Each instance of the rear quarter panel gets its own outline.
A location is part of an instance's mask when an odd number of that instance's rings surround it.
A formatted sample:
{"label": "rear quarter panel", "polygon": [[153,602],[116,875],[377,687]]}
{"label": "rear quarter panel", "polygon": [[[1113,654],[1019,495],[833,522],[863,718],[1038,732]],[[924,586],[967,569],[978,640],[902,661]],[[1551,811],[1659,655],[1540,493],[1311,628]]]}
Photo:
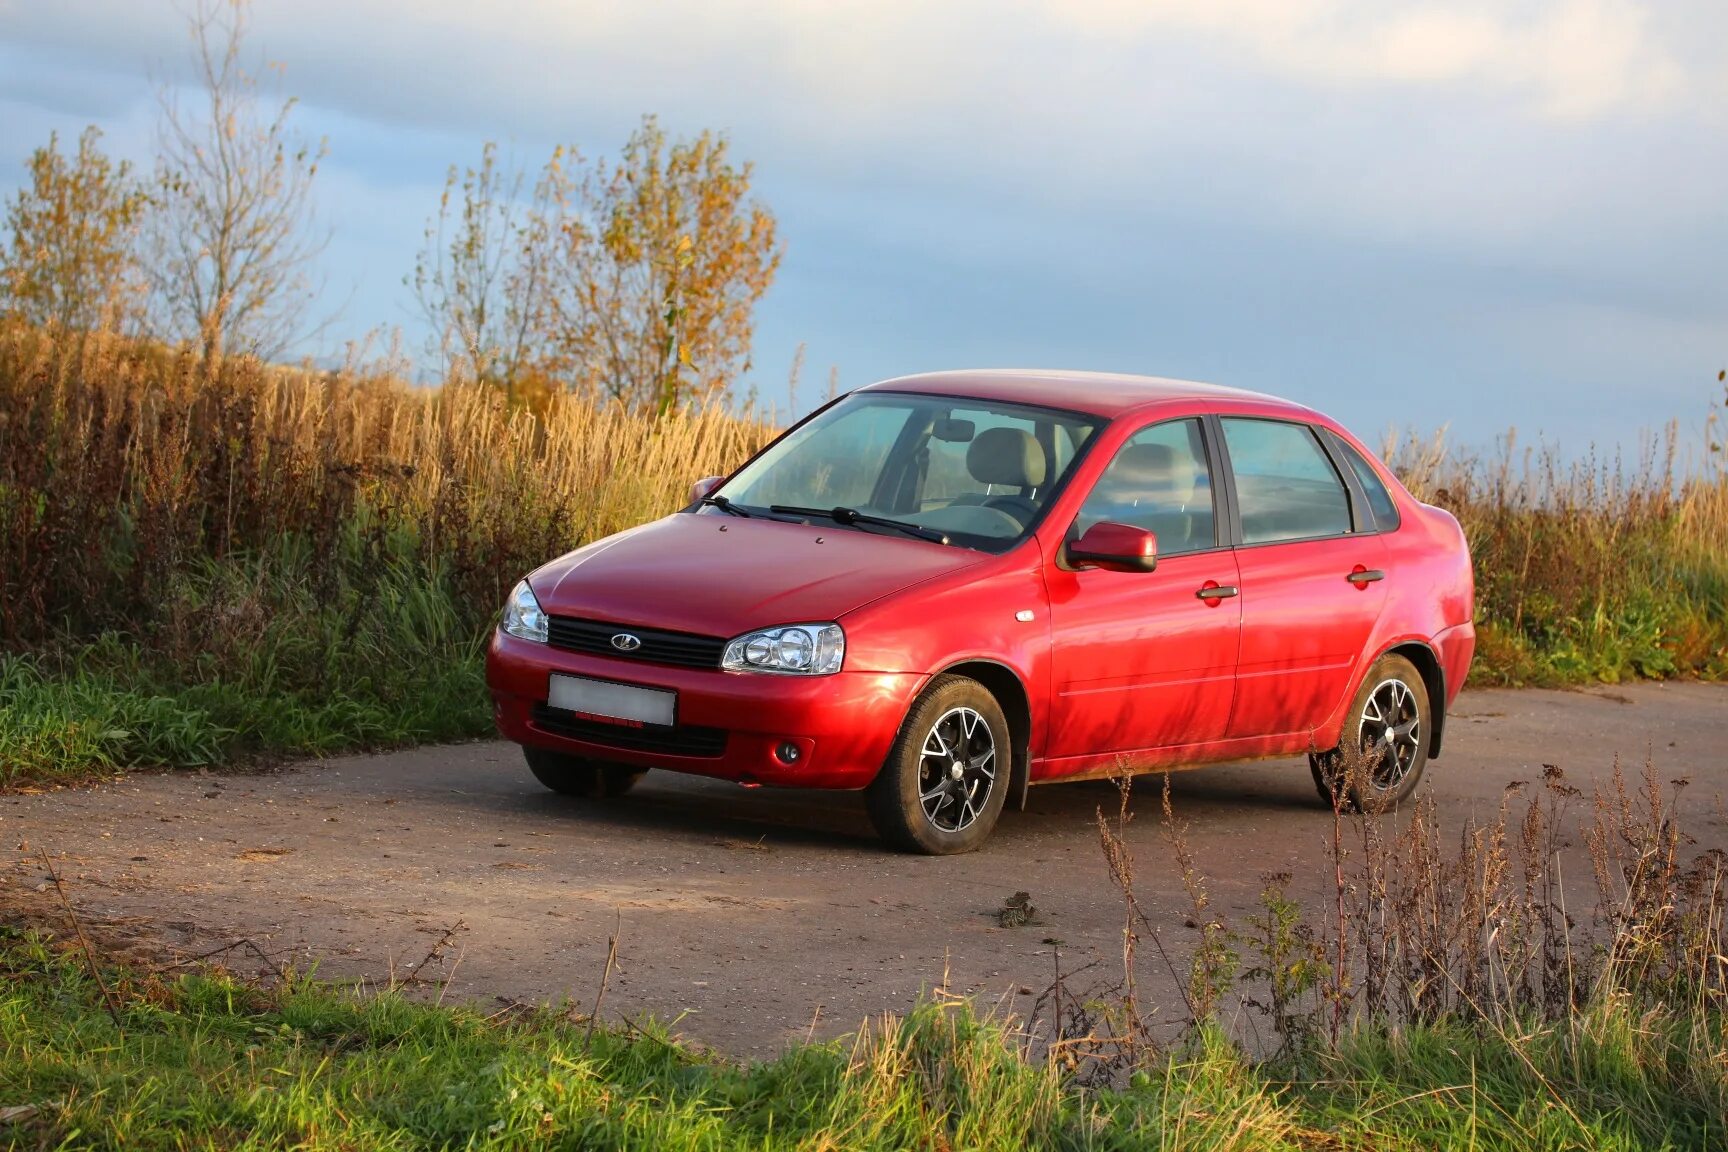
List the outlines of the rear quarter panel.
{"label": "rear quarter panel", "polygon": [[1370,665],[1381,654],[1404,643],[1421,642],[1433,651],[1445,673],[1444,698],[1449,709],[1463,683],[1474,647],[1474,579],[1467,539],[1457,520],[1445,510],[1417,501],[1369,449],[1334,423],[1332,429],[1356,445],[1374,465],[1399,507],[1401,522],[1397,529],[1383,534],[1387,549],[1386,603],[1350,685],[1350,692],[1340,701],[1324,731],[1316,735],[1322,748],[1335,744],[1346,711]]}

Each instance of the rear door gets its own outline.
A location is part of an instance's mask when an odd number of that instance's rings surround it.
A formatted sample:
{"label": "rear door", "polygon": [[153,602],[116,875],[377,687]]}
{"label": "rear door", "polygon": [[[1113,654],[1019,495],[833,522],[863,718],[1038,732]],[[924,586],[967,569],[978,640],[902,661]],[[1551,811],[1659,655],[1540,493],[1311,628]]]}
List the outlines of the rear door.
{"label": "rear door", "polygon": [[1046,571],[1053,645],[1053,700],[1045,757],[1052,759],[1203,743],[1221,738],[1229,717],[1240,621],[1234,553],[1218,532],[1222,518],[1202,419],[1168,420],[1139,431],[1121,448],[1100,477],[1064,538],[1070,542],[1093,523],[1108,520],[1150,529],[1159,539],[1156,569],[1130,573],[1073,568],[1058,558]]}
{"label": "rear door", "polygon": [[1384,603],[1385,548],[1356,486],[1341,472],[1313,427],[1296,421],[1227,416],[1218,419],[1234,504],[1242,622],[1236,689],[1227,731],[1232,738],[1306,734],[1321,725],[1344,700]]}

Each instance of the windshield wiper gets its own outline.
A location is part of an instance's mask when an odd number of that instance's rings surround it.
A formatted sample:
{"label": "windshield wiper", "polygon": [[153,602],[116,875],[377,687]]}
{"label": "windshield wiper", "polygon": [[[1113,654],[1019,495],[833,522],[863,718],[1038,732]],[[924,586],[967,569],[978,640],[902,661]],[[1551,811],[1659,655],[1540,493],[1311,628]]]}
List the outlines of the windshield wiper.
{"label": "windshield wiper", "polygon": [[867,514],[842,506],[827,509],[780,505],[770,505],[770,511],[774,513],[803,516],[818,516],[831,519],[843,525],[865,524],[893,529],[918,538],[946,545],[950,543],[948,535],[937,530],[906,522]]}
{"label": "windshield wiper", "polygon": [[726,513],[736,516],[748,518],[752,515],[742,507],[732,503],[728,497],[722,496],[706,496],[701,499],[700,504],[706,506],[714,506]]}

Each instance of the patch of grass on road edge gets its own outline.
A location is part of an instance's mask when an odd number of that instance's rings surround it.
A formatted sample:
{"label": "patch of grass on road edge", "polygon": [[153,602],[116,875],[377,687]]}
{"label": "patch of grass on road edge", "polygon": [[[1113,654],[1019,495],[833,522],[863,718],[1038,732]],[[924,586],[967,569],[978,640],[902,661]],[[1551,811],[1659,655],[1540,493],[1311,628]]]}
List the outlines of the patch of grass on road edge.
{"label": "patch of grass on road edge", "polygon": [[493,730],[483,678],[483,645],[461,621],[446,584],[437,572],[386,553],[364,584],[346,582],[326,601],[313,595],[309,586],[326,575],[309,556],[293,563],[244,555],[202,564],[178,586],[176,616],[192,621],[176,644],[109,632],[92,641],[34,654],[0,654],[0,787],[31,780],[68,781],[134,767],[195,767],[231,764],[254,756],[317,755],[475,737]]}
{"label": "patch of grass on road edge", "polygon": [[1359,1029],[1333,1049],[1266,1065],[1249,1060],[1213,1027],[1199,1029],[1179,1051],[1155,1058],[1120,1089],[1081,1090],[1027,1055],[1022,1037],[964,1004],[925,1003],[907,1016],[869,1022],[853,1041],[792,1045],[775,1061],[745,1065],[691,1050],[652,1025],[589,1032],[581,1018],[549,1008],[496,1018],[298,979],[267,989],[211,973],[168,979],[121,967],[107,977],[121,1004],[118,1027],[82,964],[39,936],[0,929],[0,1111],[24,1109],[0,1124],[0,1141],[16,1147],[581,1148],[1173,1148],[1262,1149],[1475,1147],[1481,1149],[1721,1147],[1721,1072],[1694,1059],[1720,1040],[1724,1020],[1692,1014],[1631,1014],[1609,1002],[1564,1025],[1537,1026],[1511,1037],[1484,1026],[1447,1023]]}

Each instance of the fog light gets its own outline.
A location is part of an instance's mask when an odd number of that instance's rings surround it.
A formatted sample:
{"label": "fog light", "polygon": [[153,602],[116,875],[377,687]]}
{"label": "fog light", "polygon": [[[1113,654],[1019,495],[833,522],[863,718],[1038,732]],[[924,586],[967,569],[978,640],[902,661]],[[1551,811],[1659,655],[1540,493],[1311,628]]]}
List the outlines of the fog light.
{"label": "fog light", "polygon": [[794,764],[800,759],[800,750],[794,743],[787,741],[781,743],[775,751],[776,758],[788,765]]}

